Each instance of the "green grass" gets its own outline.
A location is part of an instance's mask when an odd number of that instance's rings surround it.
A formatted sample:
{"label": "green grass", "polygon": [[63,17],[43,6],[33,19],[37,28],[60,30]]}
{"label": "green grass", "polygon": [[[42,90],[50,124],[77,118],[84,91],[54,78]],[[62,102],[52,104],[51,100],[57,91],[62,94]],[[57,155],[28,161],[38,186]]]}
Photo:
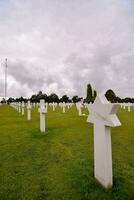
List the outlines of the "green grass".
{"label": "green grass", "polygon": [[112,129],[113,166],[114,183],[114,187],[109,190],[104,189],[94,178],[93,171],[93,129],[92,125],[86,122],[87,116],[79,117],[75,108],[72,108],[65,113],[62,113],[60,107],[54,112],[49,107],[49,111],[46,116],[46,125],[47,129],[45,135],[41,134],[39,130],[39,114],[35,107],[32,111],[32,121],[27,121],[26,114],[23,116],[11,107],[5,105],[0,107],[0,200],[88,200],[134,200],[134,194],[134,142],[134,110],[130,113],[122,109],[119,110],[118,114],[123,126]]}

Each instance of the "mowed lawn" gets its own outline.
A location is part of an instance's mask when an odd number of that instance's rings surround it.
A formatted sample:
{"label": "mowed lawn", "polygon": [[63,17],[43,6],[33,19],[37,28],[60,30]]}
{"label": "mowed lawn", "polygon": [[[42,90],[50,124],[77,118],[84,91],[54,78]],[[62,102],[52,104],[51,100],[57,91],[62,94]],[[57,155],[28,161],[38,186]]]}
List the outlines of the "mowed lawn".
{"label": "mowed lawn", "polygon": [[134,108],[130,113],[126,110],[120,109],[118,113],[122,126],[112,129],[113,168],[114,186],[111,190],[106,190],[94,179],[93,160],[93,126],[86,122],[87,116],[79,117],[75,107],[73,107],[65,112],[64,114],[59,107],[53,112],[51,107],[46,115],[46,134],[44,135],[39,132],[39,115],[37,107],[32,109],[32,120],[27,122],[27,114],[23,116],[8,105],[0,106],[0,200],[81,200],[133,200],[134,198],[134,117]]}

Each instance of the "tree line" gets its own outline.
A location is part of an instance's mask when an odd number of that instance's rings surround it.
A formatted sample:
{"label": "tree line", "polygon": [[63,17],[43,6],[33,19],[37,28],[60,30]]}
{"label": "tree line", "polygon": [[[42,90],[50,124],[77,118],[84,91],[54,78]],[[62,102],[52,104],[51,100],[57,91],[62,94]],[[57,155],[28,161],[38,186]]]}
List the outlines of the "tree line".
{"label": "tree line", "polygon": [[[40,102],[40,99],[44,99],[46,103],[47,102],[50,103],[55,102],[59,103],[62,102],[66,102],[64,103],[71,102],[76,103],[82,100],[86,103],[93,103],[97,95],[97,91],[92,88],[91,84],[88,84],[87,86],[86,97],[84,100],[83,97],[80,97],[76,95],[71,98],[66,95],[66,94],[64,95],[60,98],[57,94],[53,93],[52,93],[49,95],[46,94],[41,91],[40,90],[37,94],[33,94],[30,98],[25,98],[21,96],[22,97],[16,98],[11,97],[6,101],[9,103],[16,101],[14,102],[23,102],[21,101],[27,102],[29,99],[32,102],[36,102],[34,103]],[[118,97],[112,89],[110,89],[106,91],[105,95],[108,100],[109,101],[113,103],[126,103],[131,102],[129,103],[134,103],[134,98],[128,98],[130,97],[122,98]],[[5,102],[5,99],[4,99],[0,102],[3,103]]]}
{"label": "tree line", "polygon": [[37,94],[33,94],[30,98],[26,98],[22,97],[22,96],[18,98],[14,98],[10,97],[7,101],[8,103],[15,102],[13,101],[18,102],[23,102],[21,101],[27,102],[29,99],[33,104],[33,102],[38,103],[36,102],[40,102],[40,99],[44,99],[46,103],[47,102],[50,103],[55,102],[59,103],[61,102],[65,102],[65,103],[69,102],[73,102],[74,103],[78,102],[82,99],[83,99],[82,97],[74,96],[71,98],[70,98],[66,95],[64,95],[60,98],[57,94],[53,93],[52,93],[49,95],[46,94],[41,91],[40,90]]}

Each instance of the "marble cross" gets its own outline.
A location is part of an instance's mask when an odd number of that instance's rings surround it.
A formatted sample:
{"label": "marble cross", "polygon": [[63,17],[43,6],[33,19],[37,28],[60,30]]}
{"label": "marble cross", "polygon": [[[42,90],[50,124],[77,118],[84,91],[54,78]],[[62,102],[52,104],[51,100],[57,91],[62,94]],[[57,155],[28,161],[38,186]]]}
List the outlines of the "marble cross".
{"label": "marble cross", "polygon": [[18,111],[21,112],[21,102],[19,102],[19,106]]}
{"label": "marble cross", "polygon": [[116,115],[117,110],[120,106],[119,104],[115,104],[109,103],[104,95],[98,95],[95,100],[94,104],[88,106],[89,113],[90,113],[88,117],[87,122],[90,122],[94,124],[94,173],[95,177],[105,188],[109,188],[112,187],[113,183],[112,166],[112,157],[111,138],[111,127],[116,127],[121,125],[120,121]]}
{"label": "marble cross", "polygon": [[31,106],[30,101],[28,101],[27,110],[27,119],[30,120],[31,120]]}
{"label": "marble cross", "polygon": [[17,112],[18,110],[19,112],[19,103],[17,102],[15,102]]}
{"label": "marble cross", "polygon": [[55,111],[55,106],[56,108],[55,103],[55,102],[52,103],[53,111]]}
{"label": "marble cross", "polygon": [[76,105],[78,111],[78,115],[81,116],[82,116],[82,114],[83,102],[79,101],[81,102],[77,102]]}
{"label": "marble cross", "polygon": [[66,103],[64,102],[62,103],[63,113],[65,113],[65,111]]}
{"label": "marble cross", "polygon": [[128,112],[132,111],[131,110],[131,105],[132,107],[131,103],[129,103],[127,104],[128,108]]}
{"label": "marble cross", "polygon": [[40,114],[40,130],[41,132],[45,132],[45,115],[46,111],[45,106],[45,102],[43,98],[41,101],[40,99],[40,106],[39,110]]}
{"label": "marble cross", "polygon": [[25,105],[23,100],[21,107],[22,105],[22,115],[24,115],[24,109]]}
{"label": "marble cross", "polygon": [[48,102],[46,102],[45,104],[46,114],[48,111]]}

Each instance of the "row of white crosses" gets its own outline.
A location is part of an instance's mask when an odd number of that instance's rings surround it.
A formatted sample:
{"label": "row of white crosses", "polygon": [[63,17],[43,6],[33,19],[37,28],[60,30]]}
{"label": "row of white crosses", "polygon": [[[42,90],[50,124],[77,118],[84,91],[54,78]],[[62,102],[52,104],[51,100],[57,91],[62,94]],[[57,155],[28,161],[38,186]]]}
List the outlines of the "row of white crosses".
{"label": "row of white crosses", "polygon": [[66,103],[67,108],[70,109],[73,105],[73,103],[69,102],[71,103],[67,102],[69,103]]}
{"label": "row of white crosses", "polygon": [[53,111],[55,111],[56,106],[57,108],[57,103],[55,102],[52,103]]}
{"label": "row of white crosses", "polygon": [[17,110],[18,110],[17,105],[16,103],[12,103],[10,104],[11,106],[12,107]]}
{"label": "row of white crosses", "polygon": [[132,106],[134,106],[133,103],[122,103],[120,104],[121,108],[127,109],[126,108],[128,109],[128,113],[129,111],[130,113]]}
{"label": "row of white crosses", "polygon": [[[116,115],[117,110],[120,106],[119,104],[115,104],[109,103],[104,95],[98,95],[95,100],[96,101],[92,104],[86,105],[87,108],[88,106],[89,113],[90,113],[88,117],[87,122],[90,122],[94,124],[94,173],[95,177],[103,186],[107,188],[112,187],[113,183],[112,162],[112,158],[111,137],[111,127],[114,127],[122,125]],[[40,130],[41,132],[45,132],[45,123],[46,105],[44,101],[45,100],[40,100],[40,106],[39,110],[40,114]],[[76,104],[76,105],[79,112],[79,116],[83,115],[82,114],[80,108],[84,105],[82,104],[84,103],[80,102]],[[30,113],[31,106],[29,101],[28,104],[27,108],[29,112],[28,117],[30,121],[31,116]],[[63,110],[64,113],[66,104],[64,102],[59,104]],[[22,108],[24,108],[24,104],[22,104]]]}
{"label": "row of white crosses", "polygon": [[60,102],[59,105],[62,109],[62,112],[65,113],[66,103],[64,102]]}
{"label": "row of white crosses", "polygon": [[[44,100],[40,100],[40,106],[39,110],[40,114],[40,130],[41,132],[45,132],[45,115],[47,112],[48,103],[44,103],[46,102]],[[59,104],[62,108],[63,110],[63,114],[65,111],[66,104],[64,101],[63,103],[59,103]],[[57,103],[53,102],[54,103],[49,103],[49,105],[53,107],[53,110],[54,112],[57,105]],[[73,105],[71,104],[67,105],[70,107]]]}
{"label": "row of white crosses", "polygon": [[[40,106],[39,110],[40,114],[40,130],[41,132],[45,132],[45,114],[47,111],[47,103],[45,104],[44,100],[40,100]],[[24,114],[25,105],[24,100],[21,104],[20,102],[18,103],[12,103],[11,106],[23,114],[21,115],[25,115]],[[31,120],[31,106],[30,101],[28,101],[27,106],[27,119],[30,120]]]}
{"label": "row of white crosses", "polygon": [[[62,112],[65,113],[66,108],[65,110],[66,106],[68,109],[72,107],[73,103],[70,103],[60,102],[59,105],[62,109]],[[56,108],[58,104],[59,103],[54,102],[53,103],[49,103],[49,106],[52,107],[52,108],[54,112]]]}
{"label": "row of white crosses", "polygon": [[[10,105],[14,108],[15,108],[19,113],[20,111],[23,116],[25,112],[25,105],[24,100],[21,104],[21,102],[17,103],[11,103]],[[28,101],[27,106],[27,119],[30,120],[31,120],[31,106],[30,101]]]}
{"label": "row of white crosses", "polygon": [[[47,113],[48,105],[48,103],[43,100],[40,100],[40,107],[38,111],[40,112],[40,130],[41,132],[45,132],[45,113]],[[13,107],[24,115],[25,109],[25,105],[24,101],[21,103],[22,102],[16,103],[11,104],[12,106]],[[30,120],[31,120],[31,109],[32,105],[31,107],[30,101],[28,101],[27,106],[27,119]],[[53,102],[54,103],[49,103],[49,105],[53,107],[53,111],[54,111],[57,105],[57,103]],[[64,112],[65,112],[65,108],[66,106],[65,102],[64,102],[60,104],[58,104],[62,107],[63,111]],[[71,104],[67,105],[70,107],[73,105]],[[34,106],[35,108],[35,104],[33,104]],[[39,104],[36,105],[39,106]]]}
{"label": "row of white crosses", "polygon": [[[28,101],[27,106],[27,119],[30,120],[31,120],[31,106],[30,101]],[[25,105],[24,100],[21,104],[19,101],[19,109],[18,107],[19,111],[20,112],[21,112],[23,116],[25,112]]]}

